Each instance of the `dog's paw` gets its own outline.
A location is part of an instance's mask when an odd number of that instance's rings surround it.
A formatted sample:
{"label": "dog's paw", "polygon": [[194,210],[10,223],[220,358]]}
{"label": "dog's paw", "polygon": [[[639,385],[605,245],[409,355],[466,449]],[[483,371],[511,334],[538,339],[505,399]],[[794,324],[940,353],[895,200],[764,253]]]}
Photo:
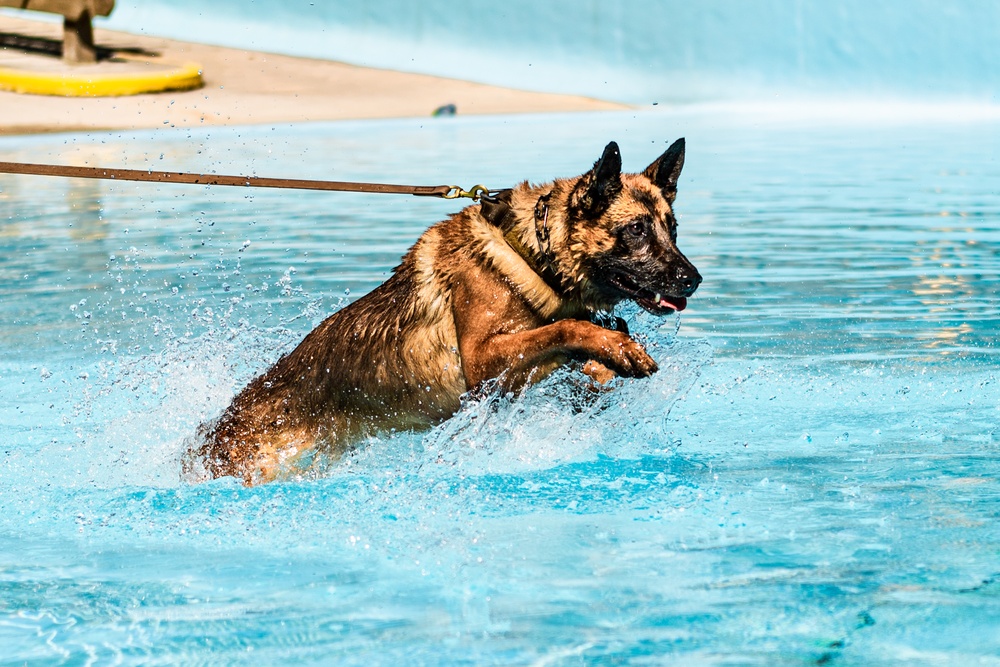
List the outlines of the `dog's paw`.
{"label": "dog's paw", "polygon": [[606,384],[619,375],[603,364],[595,360],[588,360],[580,370],[598,384],[593,388],[597,389]]}
{"label": "dog's paw", "polygon": [[615,331],[616,335],[608,336],[610,344],[604,349],[609,353],[605,365],[609,366],[619,375],[626,377],[647,377],[658,371],[658,365],[640,344],[627,335]]}

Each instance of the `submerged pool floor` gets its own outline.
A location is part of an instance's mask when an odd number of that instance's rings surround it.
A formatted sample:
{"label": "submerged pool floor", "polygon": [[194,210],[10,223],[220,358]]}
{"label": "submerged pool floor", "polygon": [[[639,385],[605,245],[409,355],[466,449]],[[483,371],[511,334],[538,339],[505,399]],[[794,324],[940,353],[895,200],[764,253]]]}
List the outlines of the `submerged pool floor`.
{"label": "submerged pool floor", "polygon": [[0,138],[2,159],[311,178],[496,187],[573,175],[588,169],[609,140],[619,141],[627,171],[640,171],[679,135],[689,144],[678,200],[680,245],[706,279],[678,321],[622,309],[661,364],[652,379],[631,381],[584,410],[558,378],[516,399],[489,396],[429,433],[380,438],[319,473],[250,490],[226,479],[191,487],[178,478],[184,439],[227,404],[234,392],[330,312],[379,284],[423,229],[459,207],[455,203],[402,197],[280,192],[0,176],[0,664],[664,664],[996,664],[1000,659],[1000,392],[996,341],[1000,323],[1000,127],[994,122],[802,120],[718,111],[393,121],[162,133]]}

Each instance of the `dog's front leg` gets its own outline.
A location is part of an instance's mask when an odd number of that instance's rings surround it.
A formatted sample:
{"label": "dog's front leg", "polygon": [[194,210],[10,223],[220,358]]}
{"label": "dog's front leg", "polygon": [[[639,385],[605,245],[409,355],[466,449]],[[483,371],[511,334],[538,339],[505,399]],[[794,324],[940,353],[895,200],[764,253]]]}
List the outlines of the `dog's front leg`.
{"label": "dog's front leg", "polygon": [[[621,332],[607,330],[585,321],[565,319],[534,329],[510,333],[497,333],[480,340],[478,336],[458,339],[463,367],[468,386],[474,386],[485,380],[497,377],[506,372],[516,377],[530,374],[535,369],[543,370],[559,357],[573,357],[594,360],[608,370],[625,377],[647,377],[657,370],[656,363],[637,342]],[[596,364],[591,370],[598,371]]]}
{"label": "dog's front leg", "polygon": [[621,376],[632,377],[646,377],[657,370],[657,365],[641,345],[623,332],[606,329],[587,321],[567,318],[546,324],[525,305],[524,299],[499,282],[464,281],[453,290],[453,307],[460,354],[467,386],[471,388],[485,381],[505,374],[517,384],[535,375],[542,375],[569,358],[593,360]]}

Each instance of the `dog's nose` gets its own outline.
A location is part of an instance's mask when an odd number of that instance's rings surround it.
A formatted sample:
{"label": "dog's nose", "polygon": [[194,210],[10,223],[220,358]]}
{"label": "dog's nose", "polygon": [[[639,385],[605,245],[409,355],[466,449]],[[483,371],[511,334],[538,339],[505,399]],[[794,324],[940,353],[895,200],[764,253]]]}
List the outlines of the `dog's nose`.
{"label": "dog's nose", "polygon": [[676,277],[683,290],[683,295],[686,297],[691,295],[695,292],[702,281],[702,277],[694,266],[682,266],[677,269]]}

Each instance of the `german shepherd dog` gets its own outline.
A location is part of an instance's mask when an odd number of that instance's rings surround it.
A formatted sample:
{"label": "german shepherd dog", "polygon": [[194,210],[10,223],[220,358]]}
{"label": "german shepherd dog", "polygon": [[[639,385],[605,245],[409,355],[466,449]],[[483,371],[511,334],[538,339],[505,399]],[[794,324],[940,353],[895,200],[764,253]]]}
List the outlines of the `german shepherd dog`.
{"label": "german shepherd dog", "polygon": [[463,394],[494,378],[509,391],[537,381],[572,361],[599,384],[616,376],[645,377],[657,371],[657,364],[621,325],[612,330],[595,323],[595,316],[628,299],[657,315],[683,310],[703,278],[676,245],[677,224],[672,208],[684,159],[685,141],[680,138],[640,174],[622,174],[619,147],[612,141],[592,168],[581,176],[534,186],[526,182],[483,199],[425,231],[384,284],[324,320],[299,345],[241,391],[219,418],[200,427],[196,441],[184,458],[185,474],[193,478],[235,476],[252,486],[295,471],[295,462],[318,452],[337,457],[366,436],[395,430],[426,429],[457,412]]}

